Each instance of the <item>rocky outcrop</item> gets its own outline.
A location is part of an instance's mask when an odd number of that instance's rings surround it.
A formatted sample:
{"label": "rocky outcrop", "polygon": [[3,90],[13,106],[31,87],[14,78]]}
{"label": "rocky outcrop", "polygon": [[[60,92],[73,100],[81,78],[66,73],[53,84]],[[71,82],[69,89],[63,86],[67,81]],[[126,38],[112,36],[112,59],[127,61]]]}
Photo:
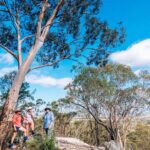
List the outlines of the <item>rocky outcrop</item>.
{"label": "rocky outcrop", "polygon": [[105,150],[105,148],[103,147],[97,147],[91,146],[86,143],[84,143],[84,142],[80,140],[75,138],[61,137],[57,137],[56,139],[58,143],[58,147],[62,150]]}
{"label": "rocky outcrop", "polygon": [[121,150],[121,148],[119,144],[119,143],[116,142],[112,140],[113,141],[107,142],[104,143],[104,144],[106,148],[106,150]]}

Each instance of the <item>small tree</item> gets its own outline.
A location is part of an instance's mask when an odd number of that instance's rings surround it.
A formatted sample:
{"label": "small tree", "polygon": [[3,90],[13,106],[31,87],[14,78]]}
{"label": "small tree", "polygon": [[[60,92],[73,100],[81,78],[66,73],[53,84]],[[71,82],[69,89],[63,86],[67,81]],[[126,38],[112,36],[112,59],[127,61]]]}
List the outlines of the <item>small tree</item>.
{"label": "small tree", "polygon": [[76,112],[71,108],[70,107],[69,103],[68,105],[68,100],[64,99],[61,99],[57,101],[53,101],[50,105],[51,108],[54,113],[55,117],[55,125],[56,125],[55,127],[56,131],[58,134],[58,136],[66,136],[66,129],[68,129],[68,127],[70,124],[70,123],[75,115],[76,115]]}
{"label": "small tree", "polygon": [[[123,150],[125,149],[126,145],[126,137],[129,130],[132,122],[135,117],[142,113],[142,112],[147,106],[147,102],[149,98],[149,94],[148,92],[150,88],[148,85],[143,82],[146,78],[146,76],[140,77],[139,78],[134,74],[130,68],[122,65],[113,64],[111,65],[107,65],[103,68],[89,68],[83,69],[79,75],[78,75],[70,86],[68,86],[69,90],[68,96],[71,103],[87,111],[93,118],[96,122],[104,127],[110,135],[110,139],[116,141]],[[148,75],[147,80],[148,82]]]}

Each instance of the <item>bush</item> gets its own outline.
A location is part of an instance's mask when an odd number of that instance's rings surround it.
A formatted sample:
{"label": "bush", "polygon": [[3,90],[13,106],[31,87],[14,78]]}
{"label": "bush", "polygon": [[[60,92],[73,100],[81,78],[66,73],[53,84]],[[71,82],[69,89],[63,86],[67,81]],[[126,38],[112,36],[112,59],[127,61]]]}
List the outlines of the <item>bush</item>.
{"label": "bush", "polygon": [[55,138],[53,137],[51,138],[43,137],[40,135],[38,135],[28,141],[27,144],[28,149],[31,150],[58,150],[58,148],[54,145],[56,145]]}

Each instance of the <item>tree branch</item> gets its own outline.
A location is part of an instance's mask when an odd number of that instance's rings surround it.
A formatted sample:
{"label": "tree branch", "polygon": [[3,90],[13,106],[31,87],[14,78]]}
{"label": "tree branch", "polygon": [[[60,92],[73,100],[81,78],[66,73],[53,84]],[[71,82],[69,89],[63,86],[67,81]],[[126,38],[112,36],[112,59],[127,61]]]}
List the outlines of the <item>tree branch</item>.
{"label": "tree branch", "polygon": [[4,12],[9,13],[9,11],[7,10],[0,9],[0,12]]}
{"label": "tree branch", "polygon": [[65,59],[69,59],[67,58],[71,57],[71,55],[67,55],[69,56],[63,57],[60,59],[50,64],[46,64],[34,67],[34,68],[29,69],[28,73],[36,69],[38,69],[46,67],[52,66]]}
{"label": "tree branch", "polygon": [[84,64],[82,63],[81,62],[77,60],[72,58],[69,58],[67,59],[78,63],[82,65]]}
{"label": "tree branch", "polygon": [[9,14],[11,19],[11,21],[16,31],[17,31],[16,26],[16,22],[14,18],[15,16],[16,18],[15,14],[13,14],[11,10],[10,10],[8,5],[6,1],[4,0],[4,3]]}
{"label": "tree branch", "polygon": [[86,107],[81,104],[73,102],[72,100],[71,103],[77,106],[81,107],[87,111],[88,111],[89,114],[94,118],[96,122],[103,126],[108,132],[110,132],[108,128],[104,123],[103,121],[98,118],[96,118],[94,114],[89,110],[90,109]]}
{"label": "tree branch", "polygon": [[20,24],[19,15],[17,14],[13,14],[12,10],[10,9],[8,4],[7,4],[6,0],[4,0],[4,5],[5,3],[6,9],[7,9],[11,19],[12,24],[14,27],[17,33],[17,37],[18,43],[17,47],[18,53],[18,57],[17,58],[18,62],[18,66],[19,68],[22,64],[22,53],[21,42],[20,38],[21,38],[20,28]]}
{"label": "tree branch", "polygon": [[45,28],[44,28],[41,36],[42,36],[44,40],[46,36],[47,36],[49,28],[51,25],[59,10],[63,2],[63,0],[60,0],[53,12],[53,13],[49,19],[48,20],[45,26]]}
{"label": "tree branch", "polygon": [[38,18],[37,29],[36,38],[39,38],[40,37],[42,28],[41,29],[42,23],[42,21],[45,14],[45,12],[47,8],[48,0],[45,0],[45,2],[43,2],[43,4],[40,14]]}
{"label": "tree branch", "polygon": [[0,43],[0,47],[10,54],[18,61],[18,58],[16,54],[14,53],[8,48],[1,44]]}
{"label": "tree branch", "polygon": [[19,65],[18,63],[19,67],[21,67],[23,59],[22,58],[22,45],[21,38],[20,25],[20,21],[18,13],[16,19],[17,35],[18,45],[17,47],[18,51],[18,55]]}
{"label": "tree branch", "polygon": [[21,43],[25,41],[27,39],[35,36],[34,33],[33,35],[29,35],[24,37],[21,41]]}

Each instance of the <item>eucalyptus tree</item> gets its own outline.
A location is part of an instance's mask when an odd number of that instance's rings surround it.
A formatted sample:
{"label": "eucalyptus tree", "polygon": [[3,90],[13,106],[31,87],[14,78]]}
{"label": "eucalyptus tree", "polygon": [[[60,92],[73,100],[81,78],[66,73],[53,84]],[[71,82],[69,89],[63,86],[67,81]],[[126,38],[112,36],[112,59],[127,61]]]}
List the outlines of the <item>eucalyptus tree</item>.
{"label": "eucalyptus tree", "polygon": [[87,111],[95,121],[106,129],[110,136],[110,140],[112,140],[116,142],[122,150],[126,150],[126,137],[134,120],[140,115],[146,111],[147,111],[147,103],[150,98],[150,84],[149,86],[150,79],[148,74],[137,77],[132,71],[129,67],[121,65],[113,64],[109,64],[104,67],[96,68],[91,68],[91,67],[83,69],[76,77],[73,82],[73,83],[68,86],[68,101],[79,108]]}
{"label": "eucalyptus tree", "polygon": [[[78,57],[83,57],[87,59],[87,64],[99,64],[101,59],[104,59],[103,64],[105,64],[107,60],[108,54],[108,50],[112,49],[116,44],[124,41],[124,30],[120,24],[116,28],[112,29],[109,27],[106,21],[102,21],[100,17],[100,9],[102,4],[102,0],[34,0],[0,0],[0,23],[0,44],[1,50],[5,51],[14,57],[14,58],[18,64],[18,70],[14,81],[10,90],[0,118],[1,122],[0,128],[2,129],[0,132],[0,138],[3,142],[6,134],[1,131],[5,131],[7,119],[11,116],[12,112],[15,108],[20,88],[27,73],[33,70],[45,67],[52,66],[55,68],[58,67],[58,63],[66,59],[77,61]],[[37,63],[37,66],[32,65]]]}

